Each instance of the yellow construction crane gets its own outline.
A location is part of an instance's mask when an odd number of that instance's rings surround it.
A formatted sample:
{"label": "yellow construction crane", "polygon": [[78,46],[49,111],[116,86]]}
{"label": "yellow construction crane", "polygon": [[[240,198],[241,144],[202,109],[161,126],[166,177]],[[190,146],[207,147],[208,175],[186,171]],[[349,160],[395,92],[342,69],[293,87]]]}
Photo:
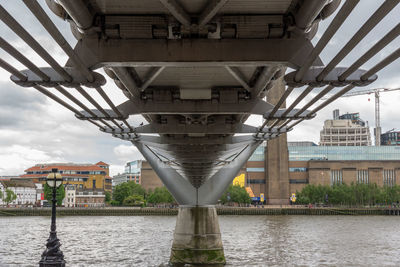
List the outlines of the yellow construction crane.
{"label": "yellow construction crane", "polygon": [[[370,94],[374,94],[375,96],[375,129],[374,133],[375,139],[375,143],[376,147],[381,145],[381,141],[380,134],[381,136],[380,115],[380,93],[382,92],[386,92],[400,90],[400,88],[375,88],[373,89],[369,89],[360,91],[350,92],[341,96],[342,97],[350,97],[360,95]],[[324,98],[320,99],[324,101]]]}

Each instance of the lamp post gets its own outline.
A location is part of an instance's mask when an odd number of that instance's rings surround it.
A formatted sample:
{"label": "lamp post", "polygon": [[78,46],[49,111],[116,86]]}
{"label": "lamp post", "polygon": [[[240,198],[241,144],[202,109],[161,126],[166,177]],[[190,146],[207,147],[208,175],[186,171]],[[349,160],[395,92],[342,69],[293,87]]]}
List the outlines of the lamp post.
{"label": "lamp post", "polygon": [[58,173],[58,169],[52,169],[52,173],[47,176],[46,182],[49,187],[52,188],[52,207],[51,228],[50,235],[47,241],[46,248],[42,255],[42,257],[39,263],[39,267],[65,267],[65,263],[64,256],[61,250],[59,249],[61,245],[57,237],[56,228],[56,205],[57,201],[56,198],[56,194],[57,188],[62,185],[62,176]]}

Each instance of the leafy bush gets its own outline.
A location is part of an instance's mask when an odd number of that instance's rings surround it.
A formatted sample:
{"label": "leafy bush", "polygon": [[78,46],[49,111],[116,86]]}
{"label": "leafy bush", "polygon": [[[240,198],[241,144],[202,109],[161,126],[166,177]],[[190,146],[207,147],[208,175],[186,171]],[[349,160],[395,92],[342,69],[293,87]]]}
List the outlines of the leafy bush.
{"label": "leafy bush", "polygon": [[[400,201],[400,186],[396,185],[392,187],[380,187],[375,184],[361,184],[351,183],[350,185],[344,184],[330,186],[324,185],[307,185],[300,192],[296,192],[297,198],[296,203],[300,204],[319,203],[323,203],[337,205],[358,206],[386,204],[396,203]],[[325,196],[328,196],[327,200]]]}
{"label": "leafy bush", "polygon": [[167,189],[166,187],[161,187],[159,188],[155,188],[154,192],[153,192],[149,190],[148,196],[147,199],[148,202],[153,204],[166,203],[174,203],[175,201],[173,197]]}
{"label": "leafy bush", "polygon": [[141,195],[130,195],[124,199],[123,204],[125,206],[137,206],[144,207],[146,205],[146,201],[145,201],[143,196]]}
{"label": "leafy bush", "polygon": [[245,188],[238,185],[230,185],[226,191],[225,191],[220,200],[224,204],[229,202],[244,203],[251,203],[251,199]]}
{"label": "leafy bush", "polygon": [[133,181],[129,181],[129,182],[122,183],[116,186],[115,190],[113,194],[113,200],[114,200],[120,204],[118,205],[122,205],[125,199],[130,196],[134,195],[138,195],[144,197],[145,193],[145,190],[140,186],[142,185],[137,184]]}

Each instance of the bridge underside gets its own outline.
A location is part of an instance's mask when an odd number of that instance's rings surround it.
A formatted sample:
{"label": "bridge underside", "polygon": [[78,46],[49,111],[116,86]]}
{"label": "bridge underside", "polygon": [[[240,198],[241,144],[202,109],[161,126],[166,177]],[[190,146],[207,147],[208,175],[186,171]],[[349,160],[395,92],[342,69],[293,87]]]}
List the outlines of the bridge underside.
{"label": "bridge underside", "polygon": [[[320,60],[319,55],[359,1],[349,0],[340,6],[340,0],[288,0],[274,1],[254,0],[250,1],[228,0],[95,0],[84,1],[46,0],[50,10],[70,24],[71,30],[78,42],[75,47],[71,47],[36,0],[23,0],[24,3],[68,56],[69,60],[63,68],[2,6],[0,12],[1,20],[48,63],[48,67],[38,67],[2,37],[0,47],[15,59],[26,66],[27,70],[18,70],[5,60],[0,59],[0,66],[12,73],[11,80],[22,86],[35,88],[73,112],[78,119],[85,120],[99,127],[101,131],[131,142],[138,148],[182,207],[198,207],[180,211],[177,228],[195,239],[174,243],[176,250],[191,256],[198,251],[219,251],[213,261],[206,261],[207,257],[185,257],[174,254],[171,261],[183,263],[224,263],[222,241],[195,241],[196,237],[208,228],[196,229],[192,220],[217,225],[215,210],[199,210],[199,206],[214,205],[242,166],[259,144],[289,131],[303,120],[313,118],[317,112],[354,87],[367,85],[377,79],[376,73],[399,57],[400,49],[394,51],[369,70],[358,69],[399,35],[400,29],[399,23],[349,67],[336,67],[378,23],[397,5],[399,1],[385,1],[326,66]],[[94,71],[101,67],[128,99],[116,106],[101,87],[107,82],[103,74]],[[334,18],[315,46],[310,41],[316,33],[320,22],[334,13],[339,9]],[[287,86],[274,105],[268,102],[267,92],[273,92],[279,78],[283,78]],[[265,121],[258,127],[244,124],[250,115],[262,115]],[[288,108],[284,108],[286,100],[296,87],[302,87],[301,93]],[[146,122],[136,127],[127,121],[132,115],[142,115]],[[324,103],[314,104],[336,87],[342,87]],[[109,105],[103,108],[93,96],[94,91]],[[91,103],[91,107],[81,103],[75,95],[83,96]],[[313,96],[304,106],[298,104],[309,95]],[[212,227],[214,236],[218,236],[219,231]],[[182,217],[187,223],[179,222]]]}

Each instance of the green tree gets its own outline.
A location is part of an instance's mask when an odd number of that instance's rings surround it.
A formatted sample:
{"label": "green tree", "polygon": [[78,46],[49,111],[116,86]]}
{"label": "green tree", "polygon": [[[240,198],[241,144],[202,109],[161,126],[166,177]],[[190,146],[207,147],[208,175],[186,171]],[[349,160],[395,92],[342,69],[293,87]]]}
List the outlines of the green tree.
{"label": "green tree", "polygon": [[158,187],[160,188],[155,188],[154,192],[153,192],[149,190],[147,201],[150,203],[156,204],[161,203],[174,203],[175,201],[173,197],[167,189],[166,187]]}
{"label": "green tree", "polygon": [[111,193],[109,192],[105,192],[105,202],[108,203],[111,201]]}
{"label": "green tree", "polygon": [[129,196],[124,199],[123,204],[125,206],[139,206],[144,207],[146,204],[146,202],[143,196],[142,195],[138,195],[134,194]]}
{"label": "green tree", "polygon": [[391,187],[386,186],[384,187],[380,187],[375,184],[371,184],[351,183],[350,185],[342,184],[332,185],[334,186],[309,185],[305,186],[300,192],[297,192],[297,201],[299,204],[318,203],[324,203],[324,197],[327,193],[329,197],[329,204],[338,205],[357,206],[389,204],[400,202],[400,186],[396,185]]}
{"label": "green tree", "polygon": [[0,189],[0,199],[3,199],[3,193]]}
{"label": "green tree", "polygon": [[145,191],[138,183],[137,185],[134,181],[130,181],[128,182],[122,183],[116,186],[115,190],[113,194],[113,198],[116,202],[113,203],[117,204],[122,205],[125,199],[126,198],[133,195],[139,195],[143,197],[144,197],[145,193]]}
{"label": "green tree", "polygon": [[[62,185],[58,187],[56,191],[56,195],[57,205],[60,206],[62,205],[62,202],[65,197],[65,189],[63,185]],[[44,196],[47,201],[51,204],[52,204],[52,194],[53,190],[46,182],[44,185]]]}
{"label": "green tree", "polygon": [[4,203],[5,201],[7,205],[15,200],[16,200],[17,196],[11,189],[6,189],[5,194],[6,195],[4,199]]}
{"label": "green tree", "polygon": [[251,203],[251,199],[245,188],[238,185],[230,185],[226,191],[225,191],[220,200],[224,204],[229,202],[233,202],[241,204],[242,203],[247,203],[245,204]]}

